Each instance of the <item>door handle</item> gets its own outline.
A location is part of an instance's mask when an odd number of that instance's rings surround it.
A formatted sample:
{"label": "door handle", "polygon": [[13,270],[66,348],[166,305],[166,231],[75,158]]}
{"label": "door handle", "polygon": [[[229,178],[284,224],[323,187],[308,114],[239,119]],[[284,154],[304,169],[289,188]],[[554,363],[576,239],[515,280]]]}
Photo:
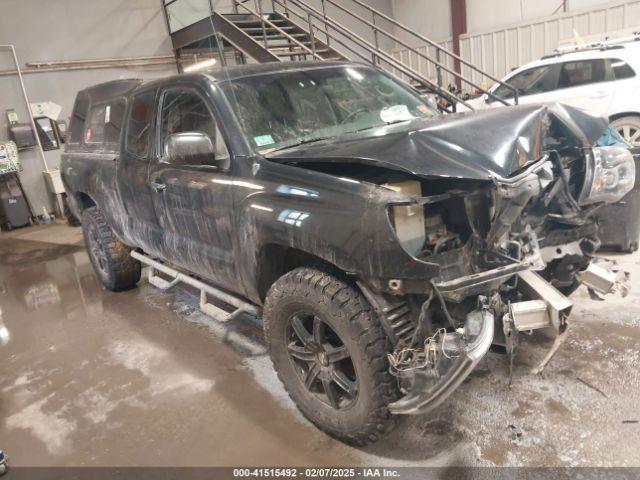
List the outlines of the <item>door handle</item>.
{"label": "door handle", "polygon": [[156,180],[152,182],[151,181],[150,186],[153,191],[157,193],[162,192],[167,188],[167,185],[160,181]]}

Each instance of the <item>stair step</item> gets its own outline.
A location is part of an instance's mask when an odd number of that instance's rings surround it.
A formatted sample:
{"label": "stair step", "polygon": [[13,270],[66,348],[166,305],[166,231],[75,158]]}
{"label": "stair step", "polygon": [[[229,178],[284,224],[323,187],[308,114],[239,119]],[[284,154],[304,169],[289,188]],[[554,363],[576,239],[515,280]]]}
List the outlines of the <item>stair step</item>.
{"label": "stair step", "polygon": [[[298,48],[299,50],[300,45],[303,45],[311,50],[313,49],[311,43],[312,42],[299,41],[298,43],[288,42],[277,44],[269,43],[268,46],[269,50],[288,50],[292,48]],[[316,52],[328,52],[331,50],[327,49],[323,44],[316,43]]]}
{"label": "stair step", "polygon": [[[275,28],[266,25],[264,29],[260,26],[261,27],[253,27],[243,28],[241,27],[242,30],[246,32],[255,32],[262,33],[265,29],[268,33],[270,31],[277,32],[279,31]],[[285,31],[297,29],[293,26],[282,26],[284,27],[279,27],[281,31],[282,30]]]}
{"label": "stair step", "polygon": [[[282,57],[292,56],[303,55],[312,55],[312,52],[309,52],[305,50],[290,50],[292,51],[288,51],[279,53],[275,53],[277,56]],[[328,52],[330,50],[316,50],[315,54],[319,54],[324,52]],[[269,50],[272,51],[272,49]]]}
{"label": "stair step", "polygon": [[[288,37],[284,35],[280,34],[275,35],[271,34],[272,35],[267,34],[267,40],[275,40],[288,39]],[[307,33],[292,33],[288,36],[295,38],[301,38],[305,37],[309,38]]]}
{"label": "stair step", "polygon": [[[258,18],[252,18],[254,19],[236,20],[232,20],[231,19],[232,23],[239,25],[240,24],[260,24],[261,20]],[[282,24],[287,23],[287,21],[283,19],[277,18],[273,19],[267,18],[268,21],[275,24]]]}

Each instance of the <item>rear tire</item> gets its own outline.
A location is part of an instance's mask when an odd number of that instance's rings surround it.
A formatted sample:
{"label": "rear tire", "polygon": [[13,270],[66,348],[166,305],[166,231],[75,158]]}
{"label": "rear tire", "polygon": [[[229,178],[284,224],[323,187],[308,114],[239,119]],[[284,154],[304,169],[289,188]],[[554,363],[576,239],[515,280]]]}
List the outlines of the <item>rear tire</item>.
{"label": "rear tire", "polygon": [[265,335],[276,372],[290,396],[305,417],[323,431],[346,443],[361,446],[376,441],[393,428],[395,422],[387,407],[398,395],[396,380],[388,373],[388,340],[370,306],[360,293],[346,283],[324,272],[310,268],[298,268],[286,274],[276,281],[267,294],[263,315]]}
{"label": "rear tire", "polygon": [[612,122],[611,125],[614,129],[617,132],[634,148],[640,148],[640,116],[634,116],[632,115],[619,118]]}
{"label": "rear tire", "polygon": [[85,245],[91,262],[98,278],[107,289],[113,291],[121,291],[133,288],[141,278],[141,263],[130,256],[131,248],[122,243],[115,235],[107,223],[103,213],[95,206],[84,210],[82,214],[82,226]]}

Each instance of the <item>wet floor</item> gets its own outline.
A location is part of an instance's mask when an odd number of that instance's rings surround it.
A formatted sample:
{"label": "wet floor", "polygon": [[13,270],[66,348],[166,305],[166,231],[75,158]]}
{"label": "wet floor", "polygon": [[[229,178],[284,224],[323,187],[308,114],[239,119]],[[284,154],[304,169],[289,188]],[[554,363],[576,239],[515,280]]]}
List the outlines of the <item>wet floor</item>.
{"label": "wet floor", "polygon": [[550,339],[543,336],[526,337],[515,364],[512,387],[508,387],[506,358],[490,353],[452,398],[431,416],[402,418],[396,431],[376,445],[361,450],[347,447],[316,430],[298,414],[272,371],[256,319],[242,318],[223,325],[199,313],[195,292],[182,288],[163,294],[143,281],[137,289],[122,293],[106,292],[97,281],[82,247],[80,230],[58,225],[16,231],[0,235],[0,447],[11,455],[13,465],[142,465],[375,465],[459,465],[640,465],[640,255],[615,257],[622,267],[636,274],[636,289],[626,298],[597,303],[580,290],[576,295],[570,338],[541,376],[528,373],[549,347]]}

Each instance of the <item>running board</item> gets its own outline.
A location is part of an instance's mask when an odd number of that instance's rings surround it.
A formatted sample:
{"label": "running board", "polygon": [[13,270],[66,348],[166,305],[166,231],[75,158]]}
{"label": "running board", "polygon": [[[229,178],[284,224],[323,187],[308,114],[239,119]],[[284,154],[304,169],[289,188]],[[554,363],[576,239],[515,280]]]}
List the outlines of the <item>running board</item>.
{"label": "running board", "polygon": [[[200,299],[199,306],[201,311],[205,314],[219,321],[228,321],[243,313],[247,313],[253,315],[259,315],[259,310],[256,306],[245,301],[233,295],[224,292],[201,281],[189,275],[180,272],[164,264],[138,252],[132,251],[130,256],[149,267],[148,280],[150,284],[161,290],[167,290],[181,282],[192,286],[200,291]],[[208,295],[236,308],[229,312],[213,304],[208,302]],[[167,280],[157,275],[156,272],[161,272],[170,277],[172,280]]]}

